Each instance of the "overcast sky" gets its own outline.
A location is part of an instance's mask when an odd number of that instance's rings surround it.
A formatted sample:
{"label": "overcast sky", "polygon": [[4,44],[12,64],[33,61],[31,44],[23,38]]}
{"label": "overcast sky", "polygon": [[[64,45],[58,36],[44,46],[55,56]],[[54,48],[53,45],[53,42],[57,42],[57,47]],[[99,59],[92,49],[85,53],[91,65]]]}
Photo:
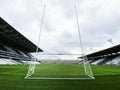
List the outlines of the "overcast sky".
{"label": "overcast sky", "polygon": [[79,39],[76,21],[75,10],[74,6],[77,5],[77,8],[79,20],[81,34],[83,47],[84,47],[84,53],[88,54],[89,53],[93,52],[112,46],[112,44],[108,41],[111,37],[113,42],[115,46],[116,45],[120,43],[119,36],[120,38],[120,0],[0,0],[0,16],[4,19],[17,30],[25,36],[30,40],[37,45],[39,35],[41,20],[43,9],[44,4],[46,4],[46,9],[45,13],[43,26],[41,34],[41,38],[39,47],[45,51],[45,52],[66,53],[81,53],[81,51],[79,43]]}

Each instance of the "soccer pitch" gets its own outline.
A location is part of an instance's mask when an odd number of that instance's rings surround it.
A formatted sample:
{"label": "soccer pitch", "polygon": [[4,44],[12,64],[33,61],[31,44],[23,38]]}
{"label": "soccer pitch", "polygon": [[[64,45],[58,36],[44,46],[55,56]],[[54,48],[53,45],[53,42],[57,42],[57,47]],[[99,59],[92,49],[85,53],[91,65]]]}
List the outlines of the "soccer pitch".
{"label": "soccer pitch", "polygon": [[[40,80],[24,79],[24,78],[26,74],[28,69],[28,65],[0,65],[0,90],[120,90],[120,84],[119,86],[120,80],[120,66],[92,66],[93,72],[95,76],[96,79],[92,80]],[[41,70],[44,70],[51,66],[59,66],[59,64],[41,64],[40,67]],[[76,69],[74,67],[72,71],[79,72],[79,69]],[[60,67],[65,68],[66,66],[67,65],[61,64],[62,66]],[[64,72],[64,68],[62,73],[61,71],[61,74],[67,74],[67,72]],[[48,74],[48,77],[52,71],[48,72],[45,73]],[[53,74],[55,69],[56,68],[53,68]],[[78,67],[77,64],[76,67]],[[73,67],[74,65],[73,66],[71,65]]]}

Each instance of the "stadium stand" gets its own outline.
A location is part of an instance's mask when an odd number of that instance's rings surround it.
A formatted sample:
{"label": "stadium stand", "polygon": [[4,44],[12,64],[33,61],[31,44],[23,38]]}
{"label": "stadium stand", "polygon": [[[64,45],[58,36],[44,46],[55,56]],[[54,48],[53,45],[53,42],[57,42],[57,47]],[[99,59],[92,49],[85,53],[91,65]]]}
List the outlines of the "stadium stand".
{"label": "stadium stand", "polygon": [[[37,46],[30,41],[16,30],[4,20],[0,17],[0,64],[16,64],[16,63],[20,64],[21,63],[26,63],[24,62],[28,63],[28,61],[30,61],[33,56],[29,53],[37,52],[36,51]],[[38,47],[38,52],[42,52],[43,50],[39,48]]]}
{"label": "stadium stand", "polygon": [[89,60],[91,64],[104,65],[104,64],[111,65],[120,65],[120,44],[117,45],[100,51],[98,51],[87,55],[88,59]]}

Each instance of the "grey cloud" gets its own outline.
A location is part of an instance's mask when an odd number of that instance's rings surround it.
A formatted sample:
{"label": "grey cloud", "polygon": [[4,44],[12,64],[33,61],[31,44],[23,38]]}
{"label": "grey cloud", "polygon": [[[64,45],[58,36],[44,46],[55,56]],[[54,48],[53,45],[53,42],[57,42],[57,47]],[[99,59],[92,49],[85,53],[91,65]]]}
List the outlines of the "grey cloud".
{"label": "grey cloud", "polygon": [[[79,17],[80,27],[83,45],[84,49],[87,53],[88,48],[94,48],[98,49],[102,47],[108,46],[107,43],[107,39],[111,38],[115,41],[115,45],[116,44],[120,43],[119,41],[119,37],[120,21],[120,10],[119,12],[120,5],[120,1],[118,0],[110,0],[112,1],[106,0],[98,0],[100,1],[94,0],[42,0],[42,3],[45,3],[47,6],[44,21],[42,35],[42,38],[40,46],[43,49],[47,51],[71,53],[72,49],[76,50],[80,50],[79,44],[79,40],[77,30],[76,20],[74,8],[74,3],[76,3]],[[0,5],[0,9],[1,17],[5,18],[10,24],[27,37],[31,40],[36,43],[38,39],[38,34],[40,26],[43,8],[42,7],[41,1],[37,0],[13,0],[12,2],[9,0],[1,0]],[[71,31],[67,31],[70,29],[75,29],[74,33]],[[62,30],[64,32],[59,32],[61,28]],[[43,33],[47,33],[47,36],[43,36],[45,34]],[[56,36],[55,36],[51,33],[56,33]],[[31,25],[35,24],[35,26]],[[58,30],[55,29],[59,28],[58,29]],[[35,38],[35,39],[32,38],[36,37]],[[72,25],[67,25],[70,24]]]}

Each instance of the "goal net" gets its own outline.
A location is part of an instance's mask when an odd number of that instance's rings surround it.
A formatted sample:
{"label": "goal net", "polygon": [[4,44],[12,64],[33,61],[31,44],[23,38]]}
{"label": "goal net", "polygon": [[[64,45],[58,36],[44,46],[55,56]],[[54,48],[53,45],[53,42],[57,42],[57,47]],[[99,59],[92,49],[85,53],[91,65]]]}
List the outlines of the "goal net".
{"label": "goal net", "polygon": [[[27,75],[26,75],[25,79],[94,79],[94,78],[91,67],[90,68],[89,61],[88,62],[87,58],[85,55],[83,58],[78,56],[79,55],[42,55],[38,54],[37,57],[39,57],[42,59],[37,59],[33,58],[30,63],[30,64]],[[45,58],[42,58],[43,57]]]}

